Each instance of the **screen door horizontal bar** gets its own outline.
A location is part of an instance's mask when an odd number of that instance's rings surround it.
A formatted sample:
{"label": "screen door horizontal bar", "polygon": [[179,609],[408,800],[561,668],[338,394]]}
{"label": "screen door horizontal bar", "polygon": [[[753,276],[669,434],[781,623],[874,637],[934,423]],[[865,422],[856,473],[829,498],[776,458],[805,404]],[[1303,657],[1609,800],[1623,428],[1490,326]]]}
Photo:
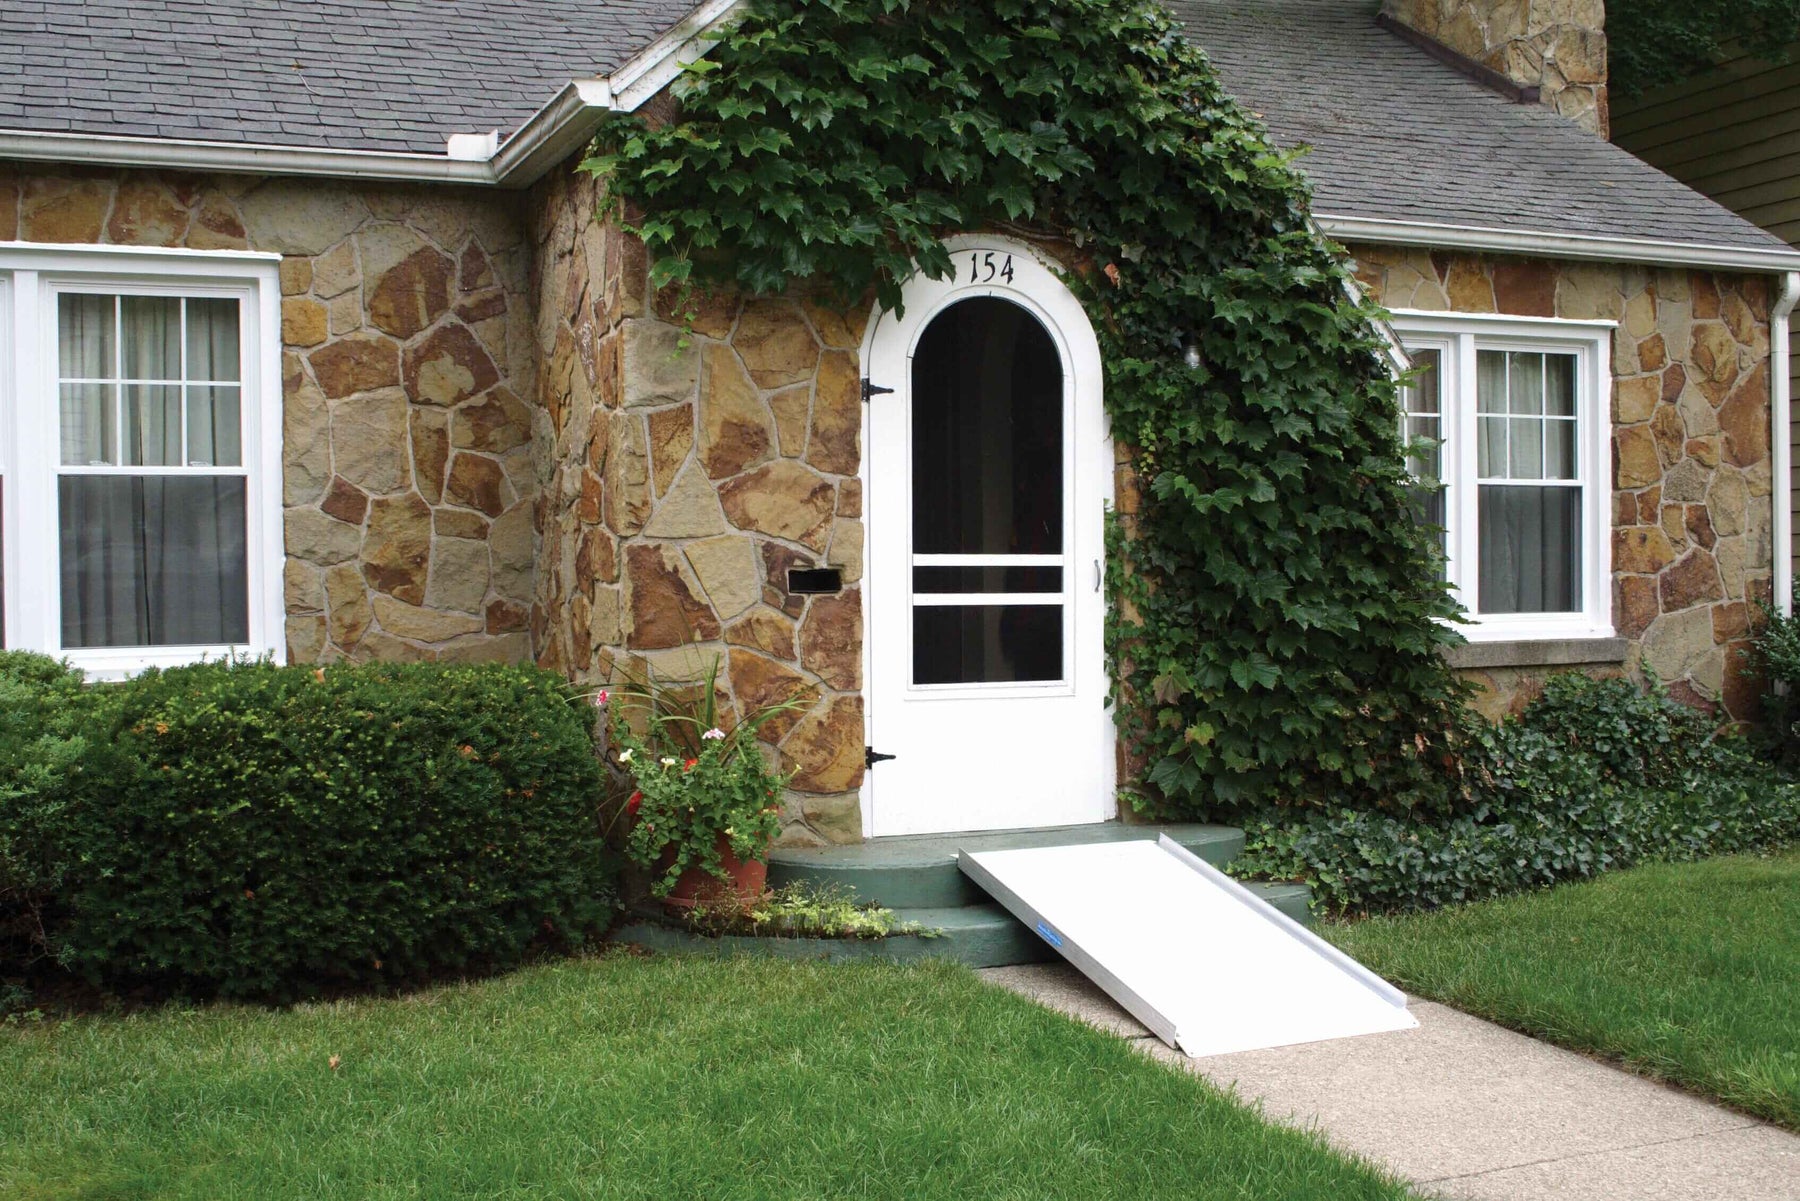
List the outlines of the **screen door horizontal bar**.
{"label": "screen door horizontal bar", "polygon": [[913,554],[910,564],[915,567],[987,567],[1066,566],[1066,556],[1058,554]]}
{"label": "screen door horizontal bar", "polygon": [[987,607],[1064,605],[1066,595],[1061,592],[1051,593],[1011,593],[917,594],[913,596],[914,607],[982,606]]}

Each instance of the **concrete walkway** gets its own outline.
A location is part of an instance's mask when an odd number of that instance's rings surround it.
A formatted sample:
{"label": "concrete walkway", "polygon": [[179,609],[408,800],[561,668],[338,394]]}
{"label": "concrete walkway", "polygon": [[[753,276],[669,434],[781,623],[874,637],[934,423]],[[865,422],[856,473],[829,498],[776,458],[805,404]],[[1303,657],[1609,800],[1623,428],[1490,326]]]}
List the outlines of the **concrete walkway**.
{"label": "concrete walkway", "polygon": [[984,978],[1135,1041],[1146,1053],[1193,1070],[1261,1105],[1269,1117],[1319,1129],[1336,1145],[1387,1166],[1429,1196],[1487,1201],[1654,1199],[1658,1201],[1800,1201],[1800,1137],[1680,1092],[1430,1002],[1412,1001],[1419,1029],[1192,1060],[1167,1048],[1070,966],[1056,964],[987,969]]}

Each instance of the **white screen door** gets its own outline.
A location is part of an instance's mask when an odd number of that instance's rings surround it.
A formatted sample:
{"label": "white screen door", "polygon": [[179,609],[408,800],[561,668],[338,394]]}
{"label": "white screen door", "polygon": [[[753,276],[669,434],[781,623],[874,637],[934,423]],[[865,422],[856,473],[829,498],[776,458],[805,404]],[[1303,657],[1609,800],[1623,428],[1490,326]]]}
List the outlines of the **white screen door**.
{"label": "white screen door", "polygon": [[865,829],[877,835],[1060,825],[1104,820],[1115,813],[1113,731],[1103,662],[1102,524],[1111,486],[1111,450],[1102,406],[1097,345],[1079,304],[1056,275],[1025,246],[990,239],[952,241],[956,278],[907,284],[903,317],[881,316],[871,331],[867,359],[871,383],[894,390],[871,398],[867,447],[869,733],[871,749],[883,755],[864,781]]}

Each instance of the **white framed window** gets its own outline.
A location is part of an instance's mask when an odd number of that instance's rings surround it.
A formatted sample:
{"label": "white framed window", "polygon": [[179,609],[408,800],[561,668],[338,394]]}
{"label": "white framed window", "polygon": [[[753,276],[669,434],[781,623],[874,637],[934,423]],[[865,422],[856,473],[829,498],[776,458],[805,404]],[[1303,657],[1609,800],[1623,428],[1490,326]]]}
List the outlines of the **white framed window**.
{"label": "white framed window", "polygon": [[282,655],[281,409],[278,256],[244,252],[199,252],[0,243],[0,637],[6,646],[66,657],[98,678],[116,678],[142,669],[237,654]]}
{"label": "white framed window", "polygon": [[1392,324],[1417,372],[1402,390],[1403,432],[1414,447],[1408,463],[1419,484],[1419,520],[1442,527],[1443,571],[1473,623],[1463,630],[1474,641],[1612,637],[1610,563],[1610,339],[1614,323],[1397,311]]}

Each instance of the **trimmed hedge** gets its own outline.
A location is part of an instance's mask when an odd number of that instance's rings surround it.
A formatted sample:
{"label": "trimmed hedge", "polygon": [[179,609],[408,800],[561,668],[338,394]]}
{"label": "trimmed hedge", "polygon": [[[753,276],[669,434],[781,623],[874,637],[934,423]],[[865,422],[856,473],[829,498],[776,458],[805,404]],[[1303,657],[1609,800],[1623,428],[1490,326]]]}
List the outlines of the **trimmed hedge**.
{"label": "trimmed hedge", "polygon": [[1309,813],[1267,812],[1245,824],[1248,848],[1233,870],[1308,881],[1324,908],[1341,911],[1405,911],[1475,900],[1579,878],[1644,860],[1680,860],[1779,846],[1800,840],[1800,782],[1752,754],[1743,738],[1717,732],[1709,718],[1657,691],[1644,693],[1627,680],[1592,680],[1574,673],[1551,678],[1543,695],[1516,718],[1475,733],[1464,751],[1463,776],[1469,795],[1465,809],[1451,816],[1401,816],[1339,808]]}
{"label": "trimmed hedge", "polygon": [[[572,946],[604,927],[613,912],[614,876],[599,826],[600,768],[592,753],[590,714],[560,678],[533,668],[489,665],[345,665],[319,669],[236,662],[147,673],[125,684],[86,689],[75,770],[50,774],[32,796],[0,801],[0,856],[36,847],[53,872],[7,862],[0,871],[38,891],[44,946],[69,967],[98,982],[283,1000],[319,992],[515,964],[536,945]],[[74,673],[51,673],[35,655],[0,664],[0,688],[31,678],[56,696],[68,696]],[[0,902],[21,908],[18,886]],[[0,781],[8,769],[0,743]]]}

